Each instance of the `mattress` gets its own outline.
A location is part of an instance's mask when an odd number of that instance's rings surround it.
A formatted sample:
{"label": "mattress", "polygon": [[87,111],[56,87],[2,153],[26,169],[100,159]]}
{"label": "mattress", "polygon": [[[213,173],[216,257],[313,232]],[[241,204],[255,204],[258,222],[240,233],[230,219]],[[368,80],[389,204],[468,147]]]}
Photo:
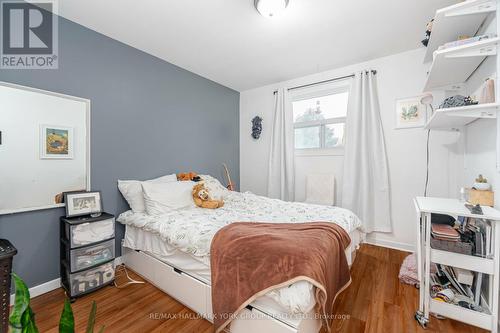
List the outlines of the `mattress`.
{"label": "mattress", "polygon": [[[210,285],[211,274],[210,273],[210,261],[208,256],[204,257],[198,257],[180,250],[161,239],[160,235],[132,226],[127,226],[123,246],[134,250],[138,250],[146,253],[165,263],[182,271],[190,276]],[[271,292],[257,299],[251,306],[282,316],[293,316],[307,313],[312,310],[315,305],[314,291],[313,286],[308,282],[303,281],[293,284],[285,288],[281,288]],[[352,242],[346,252],[347,257],[350,265],[352,264],[352,253],[359,244],[361,240],[359,231],[353,230],[350,234]]]}

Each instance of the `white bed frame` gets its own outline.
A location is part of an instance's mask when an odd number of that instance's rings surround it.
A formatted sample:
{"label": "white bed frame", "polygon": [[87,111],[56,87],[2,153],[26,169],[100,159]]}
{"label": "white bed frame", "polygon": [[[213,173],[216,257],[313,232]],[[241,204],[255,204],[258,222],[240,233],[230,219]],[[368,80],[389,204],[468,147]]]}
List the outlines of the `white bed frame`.
{"label": "white bed frame", "polygon": [[[211,286],[168,264],[155,258],[149,254],[122,246],[122,256],[124,264],[155,286],[208,320],[212,322]],[[253,333],[257,332],[276,333],[318,333],[321,327],[320,319],[315,319],[314,309],[302,319],[284,318],[276,318],[276,314],[271,310],[250,306],[245,309],[231,323],[229,332],[234,333]],[[361,241],[359,232],[354,231],[355,235],[352,244],[346,251],[347,258],[350,265],[354,262],[356,251]]]}

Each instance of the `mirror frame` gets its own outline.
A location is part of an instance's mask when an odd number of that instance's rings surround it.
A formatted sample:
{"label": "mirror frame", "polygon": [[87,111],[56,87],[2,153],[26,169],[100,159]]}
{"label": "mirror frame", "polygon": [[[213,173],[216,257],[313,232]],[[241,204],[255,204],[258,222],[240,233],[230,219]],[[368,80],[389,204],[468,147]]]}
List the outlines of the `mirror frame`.
{"label": "mirror frame", "polygon": [[[86,190],[91,191],[91,140],[90,136],[91,132],[91,100],[84,98],[69,95],[50,91],[26,86],[0,81],[0,86],[23,90],[30,92],[34,92],[67,99],[83,102],[86,104]],[[0,216],[2,215],[49,209],[62,207],[66,207],[64,202],[59,204],[52,204],[40,206],[16,208],[12,209],[0,209]]]}

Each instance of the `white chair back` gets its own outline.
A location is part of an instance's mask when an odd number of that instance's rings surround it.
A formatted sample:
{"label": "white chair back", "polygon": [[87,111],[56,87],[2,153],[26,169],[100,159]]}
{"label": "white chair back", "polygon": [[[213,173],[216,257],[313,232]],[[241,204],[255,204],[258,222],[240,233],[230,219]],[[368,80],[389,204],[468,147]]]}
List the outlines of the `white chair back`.
{"label": "white chair back", "polygon": [[335,202],[335,178],[333,174],[309,174],[306,178],[306,198],[305,202],[313,204],[317,204],[324,205],[333,206]]}

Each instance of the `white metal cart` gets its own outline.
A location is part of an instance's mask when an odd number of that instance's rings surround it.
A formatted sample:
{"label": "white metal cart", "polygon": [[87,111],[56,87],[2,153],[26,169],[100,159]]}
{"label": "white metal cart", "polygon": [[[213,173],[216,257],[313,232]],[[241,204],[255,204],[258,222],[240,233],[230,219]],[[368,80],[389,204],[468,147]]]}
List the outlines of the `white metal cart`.
{"label": "white metal cart", "polygon": [[[418,225],[417,240],[417,255],[418,275],[420,282],[420,290],[419,309],[416,314],[416,318],[422,326],[426,327],[431,312],[452,319],[467,323],[496,333],[498,325],[499,287],[500,237],[500,211],[490,207],[482,206],[483,215],[473,214],[465,207],[464,203],[456,199],[417,197],[414,201],[416,209]],[[486,258],[434,249],[430,246],[431,230],[431,213],[445,214],[455,217],[461,216],[487,220],[492,226],[491,238],[493,252],[491,256]],[[481,297],[481,306],[486,312],[475,311],[460,306],[431,299],[430,294],[430,269],[431,263],[440,264],[464,269],[489,275],[487,287]]]}

